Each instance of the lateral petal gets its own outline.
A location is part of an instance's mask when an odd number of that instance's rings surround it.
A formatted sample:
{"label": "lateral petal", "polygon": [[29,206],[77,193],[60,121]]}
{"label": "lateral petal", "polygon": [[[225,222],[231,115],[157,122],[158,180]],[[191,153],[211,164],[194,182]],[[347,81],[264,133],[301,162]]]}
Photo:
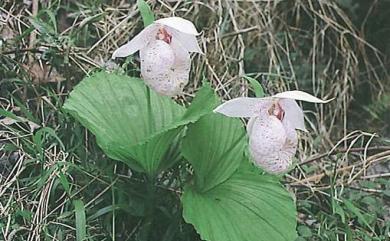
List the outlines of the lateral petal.
{"label": "lateral petal", "polygon": [[302,91],[295,90],[293,91],[288,91],[276,94],[271,97],[277,98],[281,98],[299,100],[308,102],[319,103],[326,103],[332,100],[333,99],[327,100],[322,100],[312,95]]}
{"label": "lateral petal", "polygon": [[194,35],[181,32],[171,27],[167,26],[165,28],[170,35],[172,35],[172,39],[176,39],[188,52],[194,52],[203,54],[203,53],[199,46],[196,36]]}
{"label": "lateral petal", "polygon": [[229,117],[252,117],[259,116],[261,112],[268,109],[272,105],[272,101],[268,98],[260,98],[242,97],[238,97],[240,98],[235,98],[224,103],[217,107],[214,112],[220,113]]}
{"label": "lateral petal", "polygon": [[172,40],[171,44],[170,44],[175,56],[175,60],[173,65],[169,70],[169,77],[173,82],[175,86],[174,90],[172,92],[173,95],[177,95],[182,93],[184,87],[188,84],[189,80],[189,76],[191,65],[191,60],[189,52],[177,41],[177,40],[173,39]]}
{"label": "lateral petal", "polygon": [[257,117],[250,117],[250,118],[247,124],[246,128],[248,136],[251,136],[254,124],[256,121]]}
{"label": "lateral petal", "polygon": [[126,57],[146,47],[150,41],[152,41],[156,36],[159,26],[156,24],[151,24],[144,29],[127,43],[127,44],[123,45],[116,50],[114,52],[112,56],[113,60],[114,59],[118,57]]}
{"label": "lateral petal", "polygon": [[280,98],[279,103],[283,110],[284,110],[285,114],[284,118],[282,122],[284,123],[289,122],[289,125],[291,125],[293,129],[299,129],[303,131],[307,131],[306,130],[304,123],[304,115],[303,111],[296,101],[292,99],[281,99]]}

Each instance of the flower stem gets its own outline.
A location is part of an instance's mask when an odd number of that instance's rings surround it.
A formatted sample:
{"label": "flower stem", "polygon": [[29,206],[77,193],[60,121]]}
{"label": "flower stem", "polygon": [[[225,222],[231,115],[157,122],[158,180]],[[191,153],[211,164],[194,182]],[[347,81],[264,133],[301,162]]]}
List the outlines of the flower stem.
{"label": "flower stem", "polygon": [[145,86],[146,87],[147,103],[148,119],[147,117],[148,121],[148,129],[150,133],[153,132],[152,127],[153,129],[152,120],[152,113],[151,98],[150,91],[149,87]]}

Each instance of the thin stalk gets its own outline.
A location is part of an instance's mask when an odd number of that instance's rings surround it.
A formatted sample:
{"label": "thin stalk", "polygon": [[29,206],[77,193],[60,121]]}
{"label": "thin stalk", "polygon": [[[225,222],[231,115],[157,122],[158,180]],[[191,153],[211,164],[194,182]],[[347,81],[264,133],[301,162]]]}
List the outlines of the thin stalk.
{"label": "thin stalk", "polygon": [[146,86],[147,103],[148,119],[148,129],[151,133],[152,131],[152,126],[153,128],[152,121],[152,111],[151,100],[150,89]]}
{"label": "thin stalk", "polygon": [[145,240],[151,240],[152,235],[153,225],[155,219],[156,203],[156,192],[155,179],[153,178],[148,178],[147,182],[148,182],[146,187],[147,189],[147,194],[148,198],[147,203],[145,217],[145,223],[148,227],[147,237],[149,237]]}

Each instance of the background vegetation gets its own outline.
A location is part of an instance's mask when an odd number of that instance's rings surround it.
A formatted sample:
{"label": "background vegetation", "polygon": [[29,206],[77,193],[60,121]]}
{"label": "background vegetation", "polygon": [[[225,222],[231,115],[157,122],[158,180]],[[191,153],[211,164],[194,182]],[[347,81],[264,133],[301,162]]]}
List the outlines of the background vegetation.
{"label": "background vegetation", "polygon": [[[336,98],[331,103],[323,106],[305,106],[309,133],[302,133],[296,161],[300,164],[284,178],[284,183],[297,198],[299,240],[390,240],[390,80],[387,71],[390,65],[390,0],[358,1],[343,0],[335,1],[306,0],[294,1],[245,1],[235,0],[189,1],[148,1],[158,18],[175,15],[191,20],[202,33],[200,39],[205,55],[194,55],[190,82],[183,95],[175,100],[183,105],[193,98],[203,79],[208,79],[223,99],[252,94],[247,76],[257,79],[270,94],[287,89],[301,89],[323,98]],[[131,171],[124,164],[108,159],[96,144],[95,138],[61,109],[68,94],[82,78],[95,71],[103,69],[114,70],[133,76],[139,74],[137,57],[114,61],[110,60],[113,51],[140,31],[143,25],[134,1],[128,0],[41,0],[0,1],[0,240],[76,240],[76,231],[85,233],[89,240],[157,240],[200,240],[192,226],[182,220],[180,205],[166,208],[166,204],[177,202],[180,183],[171,176],[192,174],[186,163],[180,163],[161,176],[156,188],[163,196],[156,218],[161,218],[161,226],[140,221],[145,212],[145,193],[140,192],[145,186],[144,177]],[[147,236],[152,228],[156,236]]]}

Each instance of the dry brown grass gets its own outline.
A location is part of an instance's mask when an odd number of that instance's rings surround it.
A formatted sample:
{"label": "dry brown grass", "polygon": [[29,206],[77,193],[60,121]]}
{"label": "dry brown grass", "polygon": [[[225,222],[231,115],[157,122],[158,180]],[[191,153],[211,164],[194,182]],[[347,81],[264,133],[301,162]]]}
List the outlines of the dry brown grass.
{"label": "dry brown grass", "polygon": [[[363,81],[368,83],[376,99],[387,90],[383,79],[389,79],[380,52],[364,40],[364,36],[353,25],[342,9],[332,1],[309,0],[293,1],[250,1],[228,0],[196,1],[149,1],[158,17],[179,16],[192,20],[201,32],[201,45],[205,55],[193,55],[191,81],[182,100],[191,97],[204,79],[209,80],[223,99],[249,95],[249,85],[243,77],[247,75],[257,78],[263,85],[268,93],[291,89],[303,89],[323,99],[334,98],[328,105],[308,106],[306,114],[309,133],[302,133],[297,159],[314,167],[309,173],[299,166],[286,178],[291,187],[306,186],[313,192],[322,192],[330,186],[321,182],[328,176],[338,176],[336,185],[357,187],[354,183],[358,179],[376,178],[375,174],[367,172],[370,166],[390,159],[389,147],[374,148],[377,135],[359,130],[349,129],[349,111],[357,86]],[[50,47],[69,57],[68,66],[78,74],[73,76],[56,69],[69,81],[68,88],[81,78],[80,73],[87,74],[96,68],[103,68],[112,64],[110,58],[115,49],[140,31],[142,22],[135,6],[123,0],[112,0],[111,3],[92,10],[85,5],[79,4],[80,14],[69,22],[70,12],[59,18],[59,39],[64,40],[71,32],[88,24],[97,36],[94,43],[83,46],[74,46],[65,41],[53,43],[39,41],[42,32],[36,31],[37,36],[26,39],[18,46],[24,54],[15,57],[12,49],[7,49],[7,56],[15,61],[9,70],[27,77],[31,63],[36,62],[44,69],[47,64],[41,53]],[[6,177],[0,175],[0,217],[7,218],[13,210],[9,204],[15,201],[21,206],[28,205],[34,214],[31,226],[13,230],[9,227],[2,228],[4,240],[11,240],[15,233],[29,230],[28,240],[39,240],[48,215],[57,210],[48,210],[49,195],[53,178],[48,178],[47,182],[33,198],[18,182],[17,176],[23,169],[27,157],[20,148],[16,162]],[[3,38],[15,38],[31,25],[29,18],[32,14],[32,6],[7,2],[0,4],[0,28]],[[16,143],[32,133],[27,132],[23,135],[13,135],[4,124],[0,134],[0,142],[11,141]],[[49,148],[44,152],[52,162],[61,162],[68,158],[66,153]],[[50,105],[50,100],[41,99],[36,106],[37,114],[43,105]],[[62,209],[67,197],[62,197],[56,208]],[[66,95],[68,90],[58,87],[58,96]],[[51,1],[44,1],[39,10],[50,7]],[[2,102],[2,107],[11,110],[14,104]],[[24,92],[15,85],[15,93]],[[49,70],[48,79],[56,78]],[[59,173],[56,168],[52,173],[53,177]],[[95,17],[101,20],[90,23]],[[71,230],[66,224],[59,224]],[[387,171],[381,175],[390,175]],[[378,190],[362,190],[374,192]],[[45,125],[45,119],[40,124]],[[49,162],[45,167],[50,168]]]}

